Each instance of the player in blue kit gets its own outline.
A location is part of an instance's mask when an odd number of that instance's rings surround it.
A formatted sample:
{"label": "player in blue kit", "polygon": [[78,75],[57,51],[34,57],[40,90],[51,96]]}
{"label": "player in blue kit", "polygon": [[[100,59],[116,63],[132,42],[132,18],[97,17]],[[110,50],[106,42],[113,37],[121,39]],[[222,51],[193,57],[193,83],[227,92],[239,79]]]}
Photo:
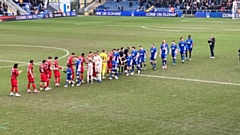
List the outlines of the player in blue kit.
{"label": "player in blue kit", "polygon": [[[194,43],[193,38],[192,40],[191,35],[188,35],[188,39],[186,41],[186,50],[187,48],[186,53],[186,59],[188,59],[191,61],[191,56]],[[189,54],[189,58],[188,57],[188,52]]]}
{"label": "player in blue kit", "polygon": [[132,70],[131,75],[135,74],[134,73],[134,67],[135,65],[137,69],[137,64],[136,66],[137,62],[137,55],[138,53],[135,49],[135,47],[132,47],[131,55],[132,57],[133,62],[132,65]]}
{"label": "player in blue kit", "polygon": [[186,47],[186,43],[183,38],[184,37],[181,37],[179,43],[178,49],[180,53],[182,62],[183,64],[185,60]]}
{"label": "player in blue kit", "polygon": [[162,69],[168,68],[167,67],[167,61],[168,49],[169,51],[168,45],[164,39],[160,47],[160,52],[159,56],[161,57],[162,61]]}
{"label": "player in blue kit", "polygon": [[141,70],[142,60],[140,56],[140,51],[138,51],[136,56],[135,63],[138,70],[138,74],[140,74]]}
{"label": "player in blue kit", "polygon": [[132,57],[130,52],[128,52],[128,54],[125,61],[126,61],[127,67],[126,77],[127,75],[128,77],[130,72],[131,74],[132,61],[133,63]]}
{"label": "player in blue kit", "polygon": [[115,79],[118,79],[118,71],[119,59],[120,55],[119,57],[119,52],[115,50],[117,49],[113,49],[112,52],[113,52],[112,67],[112,71],[110,75],[109,79],[112,80],[112,76],[115,75]]}
{"label": "player in blue kit", "polygon": [[71,83],[73,87],[74,85],[74,84],[72,80],[72,72],[73,72],[71,68],[70,69],[70,65],[67,65],[67,68],[65,72],[66,74],[66,83],[64,87],[68,87],[68,84]]}
{"label": "player in blue kit", "polygon": [[173,61],[173,64],[175,67],[176,63],[177,49],[177,44],[176,46],[174,39],[172,42],[171,49],[171,53]]}
{"label": "player in blue kit", "polygon": [[77,85],[75,86],[80,86],[81,84],[81,77],[80,79],[81,71],[81,60],[77,57],[75,57],[75,59],[76,63],[75,61],[76,69],[76,79]]}
{"label": "player in blue kit", "polygon": [[150,64],[152,65],[152,69],[155,70],[156,68],[156,60],[157,54],[157,50],[154,44],[152,44],[150,50]]}
{"label": "player in blue kit", "polygon": [[146,50],[142,48],[144,47],[140,46],[138,47],[140,47],[139,51],[141,60],[141,66],[140,64],[141,68],[142,69],[146,70],[146,59],[147,55],[148,55]]}

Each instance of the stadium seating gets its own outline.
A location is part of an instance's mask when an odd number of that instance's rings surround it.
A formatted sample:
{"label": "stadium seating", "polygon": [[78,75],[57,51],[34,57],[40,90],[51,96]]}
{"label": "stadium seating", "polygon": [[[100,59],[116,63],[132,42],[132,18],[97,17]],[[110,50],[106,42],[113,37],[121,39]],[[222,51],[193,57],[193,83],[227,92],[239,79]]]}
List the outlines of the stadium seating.
{"label": "stadium seating", "polygon": [[0,16],[11,16],[12,14],[13,13],[9,12],[8,7],[4,2],[3,4],[0,0]]}
{"label": "stadium seating", "polygon": [[[225,0],[221,1],[219,0],[213,1],[207,0],[207,2],[203,1],[191,0],[193,1],[169,0],[139,0],[143,2],[141,3],[137,0],[122,0],[124,1],[118,0],[107,0],[106,3],[105,3],[101,5],[96,8],[97,11],[101,10],[110,11],[144,11],[149,7],[153,5],[154,5],[154,8],[149,11],[152,12],[154,11],[159,12],[168,12],[169,10],[169,6],[174,7],[175,12],[179,12],[179,11],[183,12],[187,14],[189,13],[193,14],[197,11],[206,12],[204,11],[211,12],[217,12],[215,11],[221,12],[225,12],[231,10],[232,4],[232,0]],[[130,2],[132,2],[132,6],[130,6]]]}
{"label": "stadium seating", "polygon": [[21,3],[17,0],[18,1],[13,1],[23,9],[29,13],[27,14],[44,14],[50,12],[50,11],[44,8],[44,4],[43,1],[39,0],[23,0]]}
{"label": "stadium seating", "polygon": [[[117,2],[112,0],[107,0],[105,3],[97,7],[96,10],[101,10],[116,11],[130,11],[145,10],[146,4],[147,3],[143,3],[143,9],[140,9],[140,3],[137,1],[136,0],[132,1],[121,1]],[[130,4],[131,3],[133,4]]]}

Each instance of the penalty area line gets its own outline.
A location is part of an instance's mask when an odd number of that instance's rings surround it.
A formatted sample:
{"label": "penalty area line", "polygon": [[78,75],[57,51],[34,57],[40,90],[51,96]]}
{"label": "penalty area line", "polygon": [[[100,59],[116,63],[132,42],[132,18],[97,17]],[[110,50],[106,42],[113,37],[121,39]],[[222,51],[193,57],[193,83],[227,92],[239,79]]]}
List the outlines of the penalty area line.
{"label": "penalty area line", "polygon": [[240,84],[235,83],[223,82],[214,81],[204,80],[195,79],[181,78],[174,77],[162,76],[150,75],[136,74],[134,75],[139,76],[154,78],[168,79],[175,80],[187,81],[194,82],[206,83],[215,84],[229,85],[236,86],[240,86]]}

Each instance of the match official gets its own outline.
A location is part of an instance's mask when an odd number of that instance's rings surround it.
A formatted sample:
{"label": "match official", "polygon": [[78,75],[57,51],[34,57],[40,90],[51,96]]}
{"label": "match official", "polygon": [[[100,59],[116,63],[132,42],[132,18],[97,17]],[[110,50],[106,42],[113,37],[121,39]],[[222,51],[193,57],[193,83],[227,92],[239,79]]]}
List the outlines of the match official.
{"label": "match official", "polygon": [[[128,54],[128,53],[130,50],[131,46],[129,45],[128,44],[127,48],[125,48],[123,52],[124,52],[125,60],[127,58]],[[127,63],[125,62],[124,70],[126,71],[127,69]]]}
{"label": "match official", "polygon": [[210,49],[211,57],[209,58],[214,59],[215,58],[214,53],[215,41],[215,37],[212,35],[208,40],[209,45]]}

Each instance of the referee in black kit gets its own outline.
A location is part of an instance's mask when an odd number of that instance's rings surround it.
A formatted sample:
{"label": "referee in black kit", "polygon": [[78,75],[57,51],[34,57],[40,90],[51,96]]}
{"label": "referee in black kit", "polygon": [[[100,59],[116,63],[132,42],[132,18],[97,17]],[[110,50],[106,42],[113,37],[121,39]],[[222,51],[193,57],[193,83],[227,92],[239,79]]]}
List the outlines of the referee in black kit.
{"label": "referee in black kit", "polygon": [[[131,46],[129,45],[128,44],[127,48],[125,48],[123,52],[124,52],[125,59],[128,55],[128,51],[129,53],[130,51]],[[125,63],[124,69],[126,72],[127,68],[127,64]]]}
{"label": "referee in black kit", "polygon": [[211,57],[209,58],[214,59],[215,58],[214,53],[215,41],[215,37],[212,35],[208,40],[209,45],[210,49]]}

